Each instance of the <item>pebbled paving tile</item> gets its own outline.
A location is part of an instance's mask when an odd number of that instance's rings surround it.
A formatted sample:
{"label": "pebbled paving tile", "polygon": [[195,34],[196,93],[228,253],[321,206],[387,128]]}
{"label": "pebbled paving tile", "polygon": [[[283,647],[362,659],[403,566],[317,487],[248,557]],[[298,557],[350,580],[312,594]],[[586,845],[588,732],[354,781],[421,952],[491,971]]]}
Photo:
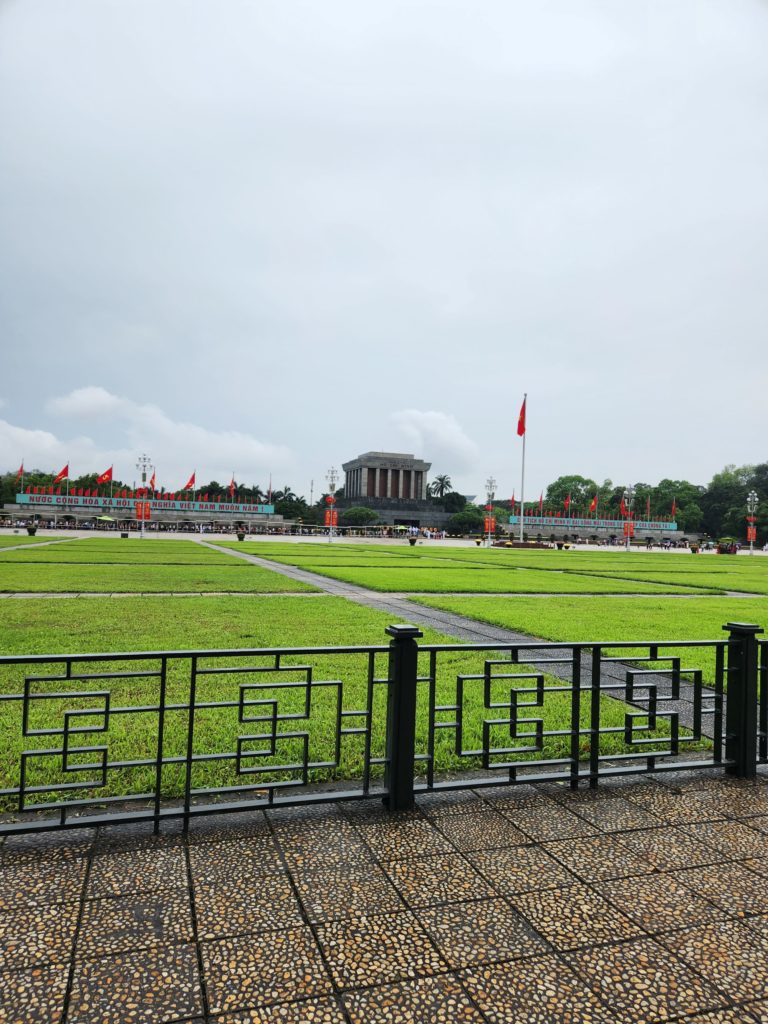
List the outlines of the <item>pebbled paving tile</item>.
{"label": "pebbled paving tile", "polygon": [[723,1005],[723,997],[696,973],[666,953],[664,948],[651,939],[641,939],[633,942],[608,945],[566,954],[563,958],[583,979],[593,992],[629,1021],[646,1024],[719,1008]]}
{"label": "pebbled paving tile", "polygon": [[643,807],[657,816],[664,824],[687,824],[700,821],[720,819],[723,815],[712,806],[708,806],[696,797],[695,793],[686,795],[656,784],[650,783],[633,787],[626,795],[626,799]]}
{"label": "pebbled paving tile", "polygon": [[224,1013],[289,1001],[332,995],[332,987],[310,929],[305,926],[301,928],[270,933],[261,940],[254,940],[254,936],[239,936],[200,944],[211,1013]]}
{"label": "pebbled paving tile", "polygon": [[768,886],[764,877],[750,869],[755,861],[742,861],[674,873],[677,879],[697,893],[714,903],[723,912],[740,916],[768,913]]}
{"label": "pebbled paving tile", "polygon": [[346,1018],[335,1001],[328,999],[313,999],[303,1001],[253,1009],[233,1015],[226,1014],[215,1018],[215,1024],[346,1024]]}
{"label": "pebbled paving tile", "polygon": [[484,1024],[484,1018],[471,1003],[459,981],[454,976],[445,975],[434,978],[422,978],[400,984],[384,985],[377,988],[346,994],[343,1000],[352,1024],[431,1024],[441,1022],[452,1024]]}
{"label": "pebbled paving tile", "polygon": [[761,1001],[748,1004],[744,1007],[744,1010],[748,1011],[758,1024],[768,1024],[768,1001]]}
{"label": "pebbled paving tile", "polygon": [[466,851],[494,848],[504,848],[528,843],[530,839],[507,819],[492,809],[479,812],[445,815],[433,819],[441,833],[459,850]]}
{"label": "pebbled paving tile", "polygon": [[534,846],[528,846],[504,850],[482,851],[468,854],[468,859],[496,890],[504,895],[544,889],[571,884],[576,880],[561,864],[541,848]]}
{"label": "pebbled paving tile", "polygon": [[357,826],[359,833],[370,849],[379,859],[390,861],[397,859],[406,860],[419,857],[428,857],[443,853],[449,854],[455,852],[455,848],[438,830],[432,822],[419,816],[405,821],[393,820],[368,823],[361,823]]}
{"label": "pebbled paving tile", "polygon": [[620,939],[629,939],[642,934],[641,929],[625,915],[616,910],[594,890],[580,883],[564,887],[510,896],[509,901],[513,907],[527,919],[543,937],[559,950],[570,950],[586,945]]}
{"label": "pebbled paving tile", "polygon": [[473,790],[467,789],[441,792],[435,791],[417,796],[417,807],[428,817],[433,820],[456,814],[476,813],[488,810],[488,805],[482,796]]}
{"label": "pebbled paving tile", "polygon": [[188,832],[188,841],[191,846],[207,843],[222,843],[268,835],[270,831],[269,825],[263,812],[259,811],[214,814],[194,817],[190,820]]}
{"label": "pebbled paving tile", "polygon": [[186,860],[182,846],[159,849],[144,848],[123,852],[113,852],[100,854],[93,857],[86,893],[87,897],[116,896],[172,888],[183,888],[187,882]]}
{"label": "pebbled paving tile", "polygon": [[574,838],[593,835],[600,830],[579,816],[550,800],[547,804],[540,804],[525,808],[504,808],[503,813],[521,830],[533,840],[539,842],[550,840]]}
{"label": "pebbled paving tile", "polygon": [[494,892],[485,879],[459,854],[454,853],[449,855],[420,859],[412,861],[395,861],[384,865],[384,869],[407,904],[413,909],[447,903],[492,896]]}
{"label": "pebbled paving tile", "polygon": [[69,973],[69,966],[61,963],[15,971],[0,971],[0,1019],[9,1024],[58,1024],[62,1021]]}
{"label": "pebbled paving tile", "polygon": [[404,912],[397,914],[372,916],[328,923],[317,927],[318,940],[327,959],[335,982],[339,988],[346,989],[392,982],[447,971],[447,965],[435,949],[414,915]]}
{"label": "pebbled paving tile", "polygon": [[677,827],[669,826],[649,830],[623,834],[619,838],[628,848],[652,864],[660,871],[670,871],[721,862],[723,858],[723,854],[693,837],[699,833],[693,832],[689,835]]}
{"label": "pebbled paving tile", "polygon": [[699,823],[694,826],[686,826],[683,831],[688,835],[701,841],[719,852],[724,859],[737,859],[747,857],[768,858],[768,837],[744,823],[733,821]]}
{"label": "pebbled paving tile", "polygon": [[122,1024],[152,1024],[179,1020],[196,1016],[202,1012],[201,990],[195,946],[179,945],[120,954],[95,960],[84,960],[76,963],[67,1024],[101,1024],[105,1021],[118,1021]]}
{"label": "pebbled paving tile", "polygon": [[621,797],[615,796],[590,803],[586,802],[571,808],[578,816],[586,820],[591,826],[603,832],[614,832],[654,827],[662,824],[661,819],[651,811]]}
{"label": "pebbled paving tile", "polygon": [[266,875],[283,872],[284,865],[280,850],[270,835],[266,834],[255,837],[233,840],[226,842],[207,842],[189,847],[190,867],[194,881],[214,885],[218,883],[229,884],[233,881],[249,882],[261,879]]}
{"label": "pebbled paving tile", "polygon": [[252,880],[234,879],[231,885],[227,886],[222,882],[212,885],[201,882],[194,882],[195,906],[199,937],[203,939],[212,939],[258,931],[299,927],[303,922],[299,904],[287,875],[283,874],[272,874]]}
{"label": "pebbled paving tile", "polygon": [[0,913],[0,971],[19,968],[32,967],[40,964],[66,962],[71,957],[79,913],[79,903],[60,903],[35,906],[16,911]]}
{"label": "pebbled paving tile", "polygon": [[685,1019],[685,1024],[753,1024],[760,1019],[753,1016],[748,1005],[738,1009],[723,1009]]}
{"label": "pebbled paving tile", "polygon": [[370,851],[352,824],[344,820],[332,821],[327,822],[321,821],[292,826],[287,825],[275,830],[275,835],[288,867],[292,869],[302,869],[318,863],[341,866],[357,861],[371,861]]}
{"label": "pebbled paving tile", "polygon": [[737,921],[722,921],[661,936],[659,940],[678,957],[706,976],[710,982],[726,995],[732,995],[744,1000],[764,998],[768,985],[768,940],[752,929]]}
{"label": "pebbled paving tile", "polygon": [[445,906],[422,911],[419,915],[420,922],[450,966],[455,969],[473,965],[520,958],[547,951],[545,945],[527,921],[502,899],[494,899]]}
{"label": "pebbled paving tile", "polygon": [[124,897],[115,897],[85,901],[83,908],[83,916],[77,942],[76,957],[81,958],[102,957],[108,954],[125,952],[170,944],[194,941],[189,895],[186,889],[167,889],[156,892]]}
{"label": "pebbled paving tile", "polygon": [[403,909],[403,903],[387,874],[375,863],[361,865],[353,864],[344,868],[298,872],[294,872],[294,880],[308,919],[313,923],[355,916],[399,911]]}
{"label": "pebbled paving tile", "polygon": [[650,876],[606,882],[596,885],[597,890],[617,908],[647,931],[654,932],[712,921],[721,917],[721,910],[681,883],[676,874],[658,874]]}
{"label": "pebbled paving tile", "polygon": [[582,880],[590,882],[621,878],[652,873],[656,870],[652,864],[630,850],[616,835],[601,835],[593,837],[548,843],[544,847],[547,853],[553,857]]}
{"label": "pebbled paving tile", "polygon": [[0,911],[20,911],[26,907],[77,900],[81,897],[87,869],[87,859],[83,857],[49,857],[42,854],[32,857],[22,854],[8,854],[3,858],[0,870]]}
{"label": "pebbled paving tile", "polygon": [[490,1024],[601,1024],[616,1024],[615,1018],[603,1007],[587,985],[578,978],[555,956],[515,962],[513,971],[505,964],[472,969],[459,975],[467,990]]}

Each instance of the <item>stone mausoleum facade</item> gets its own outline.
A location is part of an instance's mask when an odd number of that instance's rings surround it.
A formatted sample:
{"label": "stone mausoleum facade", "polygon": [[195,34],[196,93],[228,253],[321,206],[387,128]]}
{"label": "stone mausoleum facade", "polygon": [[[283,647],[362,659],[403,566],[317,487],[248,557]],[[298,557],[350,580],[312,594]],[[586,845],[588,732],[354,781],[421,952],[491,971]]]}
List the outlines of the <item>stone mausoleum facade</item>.
{"label": "stone mausoleum facade", "polygon": [[428,473],[432,464],[407,453],[373,451],[364,453],[342,465],[345,474],[344,497],[338,501],[339,507],[363,506],[373,508],[382,524],[441,528],[449,516],[427,500]]}

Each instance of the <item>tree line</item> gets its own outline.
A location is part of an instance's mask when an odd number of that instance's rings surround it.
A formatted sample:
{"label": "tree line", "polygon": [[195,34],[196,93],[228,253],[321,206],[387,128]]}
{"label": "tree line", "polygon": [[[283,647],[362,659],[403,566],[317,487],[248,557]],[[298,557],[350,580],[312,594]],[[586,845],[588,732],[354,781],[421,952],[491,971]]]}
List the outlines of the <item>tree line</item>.
{"label": "tree line", "polygon": [[[759,542],[764,542],[768,533],[768,467],[767,463],[742,466],[728,465],[705,486],[682,480],[663,479],[656,484],[634,483],[633,510],[635,520],[645,518],[648,510],[652,519],[670,518],[673,512],[681,533],[701,533],[713,538],[730,537],[742,540],[746,537],[747,495],[754,490],[758,498],[756,514]],[[605,479],[601,484],[582,475],[560,476],[541,493],[542,511],[563,517],[589,517],[591,504],[597,498],[597,517],[621,519],[621,506],[625,488]],[[273,504],[276,513],[287,519],[312,524],[323,524],[327,493],[323,493],[311,504],[288,485],[270,490],[259,485],[235,482],[235,496],[240,502]],[[482,528],[485,501],[472,504],[453,489],[449,475],[439,474],[428,487],[429,500],[435,507],[461,517],[462,532]],[[133,488],[134,484],[116,479],[110,484],[97,485],[96,473],[69,479],[70,492],[82,489],[107,494]],[[371,508],[356,507],[340,511],[340,523],[347,525],[363,525],[377,522],[376,514]],[[0,504],[13,504],[21,484],[16,472],[0,475]],[[24,475],[24,487],[51,487],[56,474],[35,468]],[[229,484],[212,480],[196,488],[196,494],[229,500]],[[509,515],[512,509],[511,497],[505,500],[494,498],[493,507],[497,518]],[[528,495],[525,510],[537,512],[539,497]],[[178,493],[186,499],[192,497],[191,492]],[[341,487],[335,495],[341,499],[344,493]],[[519,512],[519,498],[514,509]]]}

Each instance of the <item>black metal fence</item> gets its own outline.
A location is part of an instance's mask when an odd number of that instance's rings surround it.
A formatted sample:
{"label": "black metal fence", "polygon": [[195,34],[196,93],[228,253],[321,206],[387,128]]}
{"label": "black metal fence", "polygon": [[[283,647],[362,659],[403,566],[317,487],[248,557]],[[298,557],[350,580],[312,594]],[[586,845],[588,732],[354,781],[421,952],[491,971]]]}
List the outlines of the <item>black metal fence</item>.
{"label": "black metal fence", "polygon": [[722,639],[707,641],[423,645],[419,629],[405,625],[388,626],[389,644],[374,646],[0,657],[0,835],[102,823],[182,818],[185,826],[195,815],[297,803],[379,797],[393,810],[411,807],[418,792],[544,780],[596,786],[604,776],[718,766],[739,777],[750,777],[768,757],[768,641],[758,640],[759,626],[729,623]]}

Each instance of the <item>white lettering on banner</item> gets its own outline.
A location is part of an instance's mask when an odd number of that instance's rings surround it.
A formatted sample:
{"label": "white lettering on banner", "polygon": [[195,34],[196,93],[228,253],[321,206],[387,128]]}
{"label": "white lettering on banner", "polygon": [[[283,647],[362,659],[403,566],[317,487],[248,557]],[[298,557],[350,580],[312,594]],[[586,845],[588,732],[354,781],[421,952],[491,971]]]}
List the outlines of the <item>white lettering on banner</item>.
{"label": "white lettering on banner", "polygon": [[133,513],[136,501],[146,502],[152,511],[177,511],[259,515],[274,515],[274,506],[270,504],[256,504],[232,502],[193,502],[176,500],[147,499],[137,496],[130,498],[91,497],[67,495],[24,494],[16,494],[16,503],[20,505],[51,506],[57,508],[90,509],[125,510]]}

